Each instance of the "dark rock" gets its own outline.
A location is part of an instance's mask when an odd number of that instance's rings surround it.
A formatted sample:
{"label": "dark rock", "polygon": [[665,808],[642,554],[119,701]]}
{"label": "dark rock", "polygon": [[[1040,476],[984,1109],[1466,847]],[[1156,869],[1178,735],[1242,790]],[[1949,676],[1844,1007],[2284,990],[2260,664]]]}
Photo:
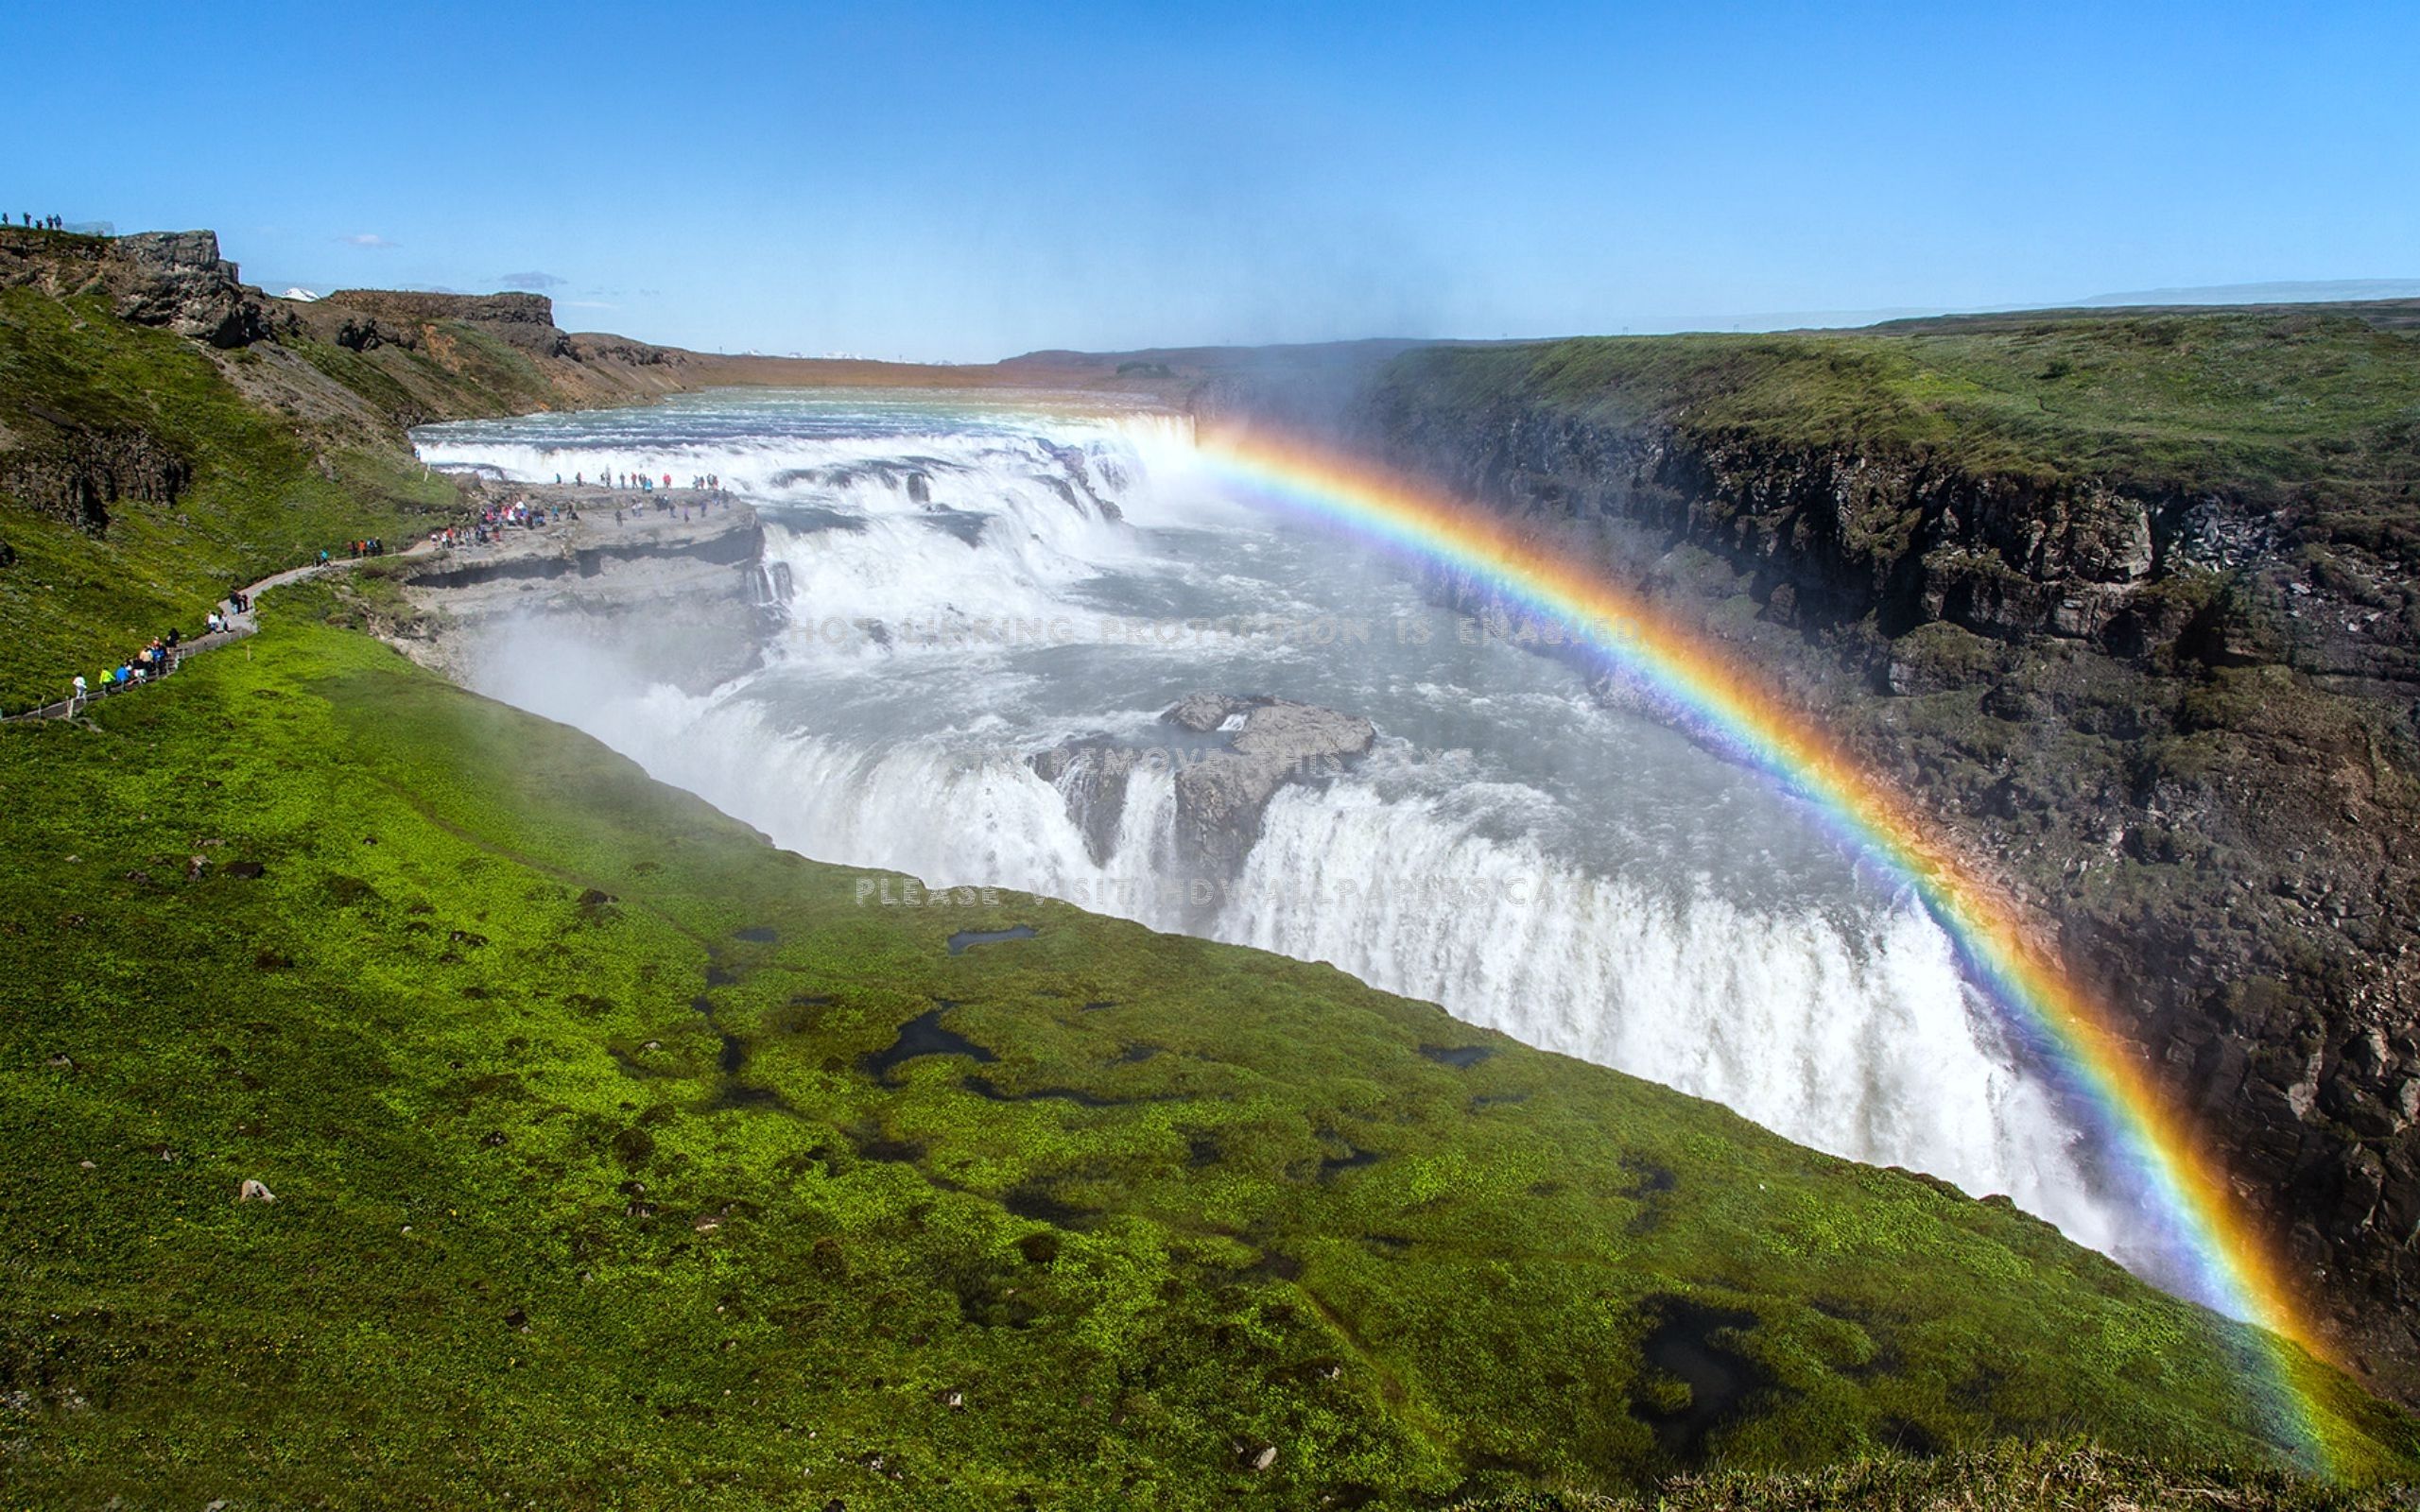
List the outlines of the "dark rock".
{"label": "dark rock", "polygon": [[1166,747],[1127,746],[1100,737],[1074,741],[1031,758],[1032,769],[1058,786],[1096,861],[1106,860],[1116,834],[1132,773],[1156,765],[1173,769],[1177,860],[1190,880],[1222,881],[1234,878],[1256,837],[1267,802],[1284,783],[1332,776],[1373,747],[1375,730],[1366,718],[1281,699],[1206,693],[1189,694],[1161,716],[1167,725],[1212,740]]}

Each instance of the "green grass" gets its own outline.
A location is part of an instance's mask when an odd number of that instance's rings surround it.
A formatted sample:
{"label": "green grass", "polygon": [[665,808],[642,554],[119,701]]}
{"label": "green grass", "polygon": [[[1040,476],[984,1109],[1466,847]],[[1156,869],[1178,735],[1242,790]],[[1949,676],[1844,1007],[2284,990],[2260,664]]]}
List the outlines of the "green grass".
{"label": "green grass", "polygon": [[1698,438],[1915,458],[1975,474],[2039,484],[2090,478],[2150,496],[2215,491],[2255,502],[2310,505],[2324,534],[2420,566],[2420,514],[2411,486],[2420,468],[2420,332],[2377,329],[2349,314],[2322,310],[2014,318],[1847,332],[1592,338],[1495,347],[1418,349],[1393,360],[1382,385],[1382,400],[1405,412],[1474,413],[1530,402],[1612,424],[1661,421]]}
{"label": "green grass", "polygon": [[[904,907],[859,901],[860,874],[791,856],[574,732],[459,692],[337,625],[354,612],[320,588],[270,600],[264,634],[75,725],[1,730],[9,975],[0,994],[0,1503],[449,1506],[846,1506],[1412,1505],[1547,1489],[1616,1493],[1691,1468],[1791,1469],[2082,1433],[2119,1452],[2247,1476],[2291,1463],[2292,1435],[2247,1376],[2248,1335],[2148,1288],[2014,1210],[1799,1149],[1712,1105],[1500,1039],[1332,971],[1029,902]],[[2420,1465],[2413,1422],[2303,1360],[2343,1474],[2409,1478]],[[868,1065],[927,1014],[965,1049]],[[1035,937],[950,953],[954,931],[1023,923]],[[246,1177],[276,1191],[273,1207],[233,1202]],[[1689,1377],[1692,1349],[1742,1388]],[[1489,1051],[1458,1068],[1422,1047]]]}

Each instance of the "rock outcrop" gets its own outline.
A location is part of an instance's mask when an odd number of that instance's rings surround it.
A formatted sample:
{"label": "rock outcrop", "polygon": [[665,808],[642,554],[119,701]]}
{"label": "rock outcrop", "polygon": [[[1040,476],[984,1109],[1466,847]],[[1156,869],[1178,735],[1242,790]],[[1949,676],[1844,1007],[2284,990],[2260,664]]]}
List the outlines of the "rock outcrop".
{"label": "rock outcrop", "polygon": [[342,289],[327,294],[308,307],[314,324],[333,324],[337,342],[357,350],[381,344],[417,347],[423,329],[444,322],[462,322],[488,332],[536,356],[558,357],[573,356],[572,339],[556,326],[551,299],[537,294],[511,292],[482,296],[413,291]]}
{"label": "rock outcrop", "polygon": [[19,229],[0,231],[0,286],[36,285],[56,296],[101,294],[110,300],[116,317],[136,324],[160,327],[221,349],[246,346],[271,334],[262,292],[241,283],[238,266],[220,257],[216,234],[208,231],[148,232],[108,238]]}
{"label": "rock outcrop", "polygon": [[148,433],[136,429],[92,429],[58,416],[55,434],[34,448],[0,450],[0,490],[34,511],[99,536],[107,530],[111,507],[125,499],[173,505],[191,481],[191,468],[184,458]]}
{"label": "rock outcrop", "polygon": [[423,618],[381,629],[414,660],[475,685],[482,658],[515,654],[514,630],[557,627],[583,647],[618,659],[648,678],[701,693],[751,669],[785,615],[767,585],[786,580],[762,564],[763,530],[752,510],[734,507],[686,523],[635,512],[627,525],[612,523],[616,501],[596,490],[546,490],[552,497],[586,503],[583,518],[535,531],[510,530],[499,542],[412,565],[406,593]]}
{"label": "rock outcrop", "polygon": [[1140,746],[1095,737],[1067,743],[1028,759],[1036,773],[1058,787],[1097,864],[1107,860],[1115,845],[1132,776],[1137,770],[1157,765],[1170,771],[1174,797],[1173,854],[1167,858],[1186,879],[1220,883],[1234,879],[1256,838],[1268,802],[1286,782],[1322,780],[1372,748],[1375,730],[1367,718],[1283,699],[1198,692],[1187,696],[1163,713],[1162,722],[1182,734],[1166,745]]}

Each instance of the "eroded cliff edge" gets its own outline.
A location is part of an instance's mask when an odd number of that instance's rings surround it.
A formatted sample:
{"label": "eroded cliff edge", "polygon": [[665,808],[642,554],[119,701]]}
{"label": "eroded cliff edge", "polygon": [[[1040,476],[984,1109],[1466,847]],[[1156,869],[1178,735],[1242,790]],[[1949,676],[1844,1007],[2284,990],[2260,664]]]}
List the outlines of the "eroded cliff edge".
{"label": "eroded cliff edge", "polygon": [[[1871,764],[1895,776],[2052,924],[2070,965],[2098,988],[2310,1285],[2359,1364],[2409,1400],[2420,1387],[2414,1252],[2420,1223],[2420,875],[2410,838],[2420,832],[2420,506],[2412,498],[2420,352],[2408,305],[2340,310],[2010,319],[1858,334],[1421,349],[1378,365],[1322,418],[1354,446],[1522,519],[1772,675]],[[1287,421],[1296,397],[1280,383],[1212,383],[1197,405],[1229,421]],[[1437,592],[1469,610],[1486,607],[1473,584],[1441,580]]]}

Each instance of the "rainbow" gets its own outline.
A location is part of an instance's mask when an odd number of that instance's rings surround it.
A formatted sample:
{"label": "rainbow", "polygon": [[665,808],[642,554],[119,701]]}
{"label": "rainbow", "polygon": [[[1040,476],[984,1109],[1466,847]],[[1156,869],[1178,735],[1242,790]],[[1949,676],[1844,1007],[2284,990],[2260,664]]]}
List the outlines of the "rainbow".
{"label": "rainbow", "polygon": [[2135,1187],[2192,1298],[2264,1331],[2257,1348],[2286,1440],[2311,1469],[2328,1470],[2329,1413],[2294,1383],[2310,1364],[2292,1346],[2326,1359],[2278,1265],[2228,1189],[2095,1003],[2061,974],[2015,905],[1940,842],[1916,809],[1748,673],[1599,575],[1525,540],[1504,518],[1443,502],[1427,490],[1372,466],[1287,440],[1204,434],[1197,453],[1218,476],[1242,492],[1377,546],[1413,565],[1462,574],[1495,601],[1558,627],[1566,644],[1649,691],[1698,730],[1801,799],[1846,845],[1905,884],[1947,934],[1970,978],[1990,996],[2010,1030],[2096,1127],[2104,1155]]}

